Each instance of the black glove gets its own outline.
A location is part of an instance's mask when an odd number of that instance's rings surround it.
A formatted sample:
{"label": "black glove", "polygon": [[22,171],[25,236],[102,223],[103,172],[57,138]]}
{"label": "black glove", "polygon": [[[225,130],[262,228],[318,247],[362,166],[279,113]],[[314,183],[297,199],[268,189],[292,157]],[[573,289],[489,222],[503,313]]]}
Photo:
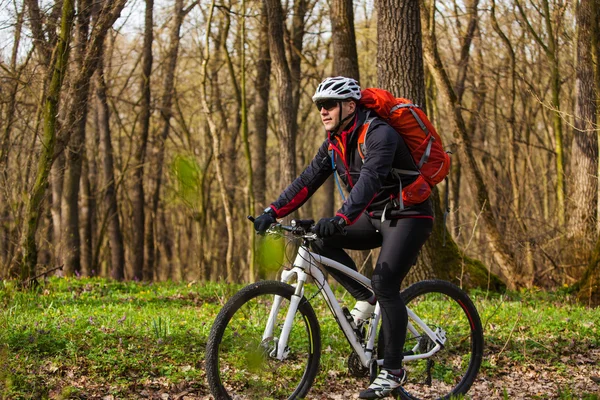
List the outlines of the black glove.
{"label": "black glove", "polygon": [[276,222],[275,214],[272,209],[267,209],[263,214],[255,218],[254,222],[254,226],[257,233],[263,234],[272,224]]}
{"label": "black glove", "polygon": [[346,224],[345,220],[341,216],[336,216],[332,218],[324,218],[320,219],[314,227],[313,232],[317,234],[318,237],[322,238],[326,238],[332,236],[337,233],[345,233],[344,228]]}

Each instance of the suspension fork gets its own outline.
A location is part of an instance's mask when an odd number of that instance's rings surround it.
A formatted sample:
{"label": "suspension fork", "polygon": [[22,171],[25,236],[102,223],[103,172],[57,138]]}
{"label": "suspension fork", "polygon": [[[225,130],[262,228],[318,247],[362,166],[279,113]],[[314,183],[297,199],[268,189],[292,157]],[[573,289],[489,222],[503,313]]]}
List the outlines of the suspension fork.
{"label": "suspension fork", "polygon": [[[295,292],[291,297],[289,306],[280,336],[277,341],[277,353],[275,357],[280,360],[284,360],[286,353],[287,343],[293,324],[295,315],[301,300],[304,294],[304,287],[307,277],[306,273],[299,268],[295,268],[289,271],[282,271],[281,282],[289,283],[296,275]],[[278,295],[275,295],[273,304],[268,318],[266,327],[263,336],[263,340],[273,336],[273,332],[277,322],[277,318],[283,297]]]}

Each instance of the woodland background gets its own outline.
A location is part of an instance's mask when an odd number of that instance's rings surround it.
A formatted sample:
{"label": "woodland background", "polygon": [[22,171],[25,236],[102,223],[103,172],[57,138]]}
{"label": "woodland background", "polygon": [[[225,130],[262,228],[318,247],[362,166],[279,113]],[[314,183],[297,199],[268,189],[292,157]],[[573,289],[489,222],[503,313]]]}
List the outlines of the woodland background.
{"label": "woodland background", "polygon": [[[521,288],[570,286],[586,304],[598,304],[600,283],[598,119],[600,94],[600,0],[517,0],[414,1],[402,0],[348,1],[211,0],[199,1],[0,0],[0,279],[18,278],[26,286],[45,273],[111,277],[118,280],[205,280],[250,281],[265,276],[252,249],[260,248],[246,215],[257,215],[308,164],[325,135],[310,97],[325,76],[344,75],[357,78],[363,87],[380,86],[421,105],[437,127],[447,148],[454,153],[449,185],[449,214],[444,218],[446,184],[434,193],[437,226],[409,280],[438,276],[468,286]],[[331,217],[341,201],[330,181],[296,215],[305,218]],[[372,269],[376,253],[354,253],[361,268]]]}

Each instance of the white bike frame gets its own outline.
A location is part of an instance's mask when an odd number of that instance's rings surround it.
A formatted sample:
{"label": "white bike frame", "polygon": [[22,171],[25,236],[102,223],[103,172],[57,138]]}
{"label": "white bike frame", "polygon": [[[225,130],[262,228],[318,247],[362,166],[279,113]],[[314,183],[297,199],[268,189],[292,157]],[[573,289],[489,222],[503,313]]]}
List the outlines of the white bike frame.
{"label": "white bike frame", "polygon": [[[320,289],[325,300],[353,349],[359,357],[363,366],[367,367],[373,355],[373,348],[378,324],[381,316],[379,303],[377,303],[367,334],[365,345],[361,344],[354,330],[346,318],[342,309],[318,264],[326,265],[354,279],[370,289],[372,288],[370,280],[356,271],[336,261],[312,252],[303,244],[299,249],[292,268],[282,272],[281,281],[289,284],[295,280],[295,292],[291,299],[284,324],[280,336],[277,340],[276,350],[270,355],[282,361],[288,355],[287,343],[297,309],[304,294],[304,286],[308,276],[312,277]],[[416,337],[421,336],[413,324],[418,325],[436,345],[428,353],[408,355],[403,356],[404,361],[427,358],[434,354],[442,348],[446,340],[445,332],[438,327],[435,332],[431,329],[412,311],[407,306],[407,311],[409,319],[408,330]],[[282,300],[281,296],[276,296],[263,335],[263,340],[273,337],[273,331],[276,324],[276,320]],[[384,359],[378,359],[377,364],[382,365]],[[417,352],[418,344],[414,347],[413,352]]]}

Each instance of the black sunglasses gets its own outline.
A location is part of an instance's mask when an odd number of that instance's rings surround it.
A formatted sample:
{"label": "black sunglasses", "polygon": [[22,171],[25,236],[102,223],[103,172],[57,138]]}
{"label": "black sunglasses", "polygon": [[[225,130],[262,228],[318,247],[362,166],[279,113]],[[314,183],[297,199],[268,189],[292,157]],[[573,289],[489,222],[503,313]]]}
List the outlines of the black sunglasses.
{"label": "black sunglasses", "polygon": [[327,99],[325,100],[317,101],[315,104],[318,110],[321,111],[322,107],[329,111],[331,111],[334,107],[338,106],[339,100],[333,99]]}

